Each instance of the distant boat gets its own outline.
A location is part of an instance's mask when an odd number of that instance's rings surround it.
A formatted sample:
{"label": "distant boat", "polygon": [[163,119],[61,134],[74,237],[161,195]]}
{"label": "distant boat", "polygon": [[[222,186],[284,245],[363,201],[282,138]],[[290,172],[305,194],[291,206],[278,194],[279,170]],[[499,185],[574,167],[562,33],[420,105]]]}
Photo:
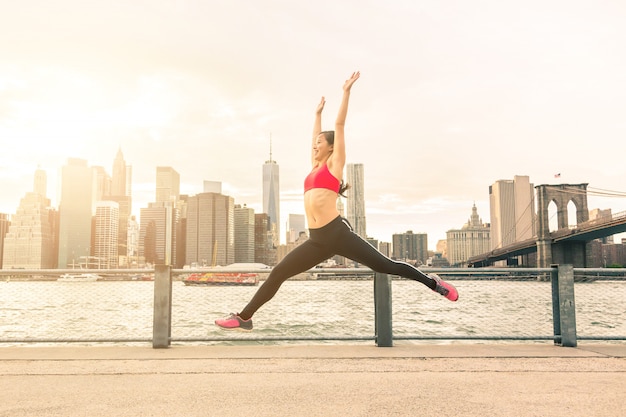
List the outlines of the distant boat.
{"label": "distant boat", "polygon": [[184,284],[190,286],[208,286],[231,285],[254,286],[259,284],[259,275],[255,273],[240,273],[218,272],[212,272],[210,273],[192,273],[182,281]]}
{"label": "distant boat", "polygon": [[138,274],[131,276],[131,280],[136,281],[154,281],[154,276],[151,274],[146,274],[144,275]]}
{"label": "distant boat", "polygon": [[75,274],[71,274],[67,273],[60,276],[57,280],[59,282],[93,282],[99,280],[100,276],[96,274],[89,273]]}

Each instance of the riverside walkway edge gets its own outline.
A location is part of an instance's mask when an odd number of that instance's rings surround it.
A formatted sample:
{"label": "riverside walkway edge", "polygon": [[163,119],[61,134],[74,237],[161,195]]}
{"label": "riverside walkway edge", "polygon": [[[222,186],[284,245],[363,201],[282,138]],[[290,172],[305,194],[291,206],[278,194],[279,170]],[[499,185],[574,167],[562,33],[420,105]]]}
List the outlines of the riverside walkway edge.
{"label": "riverside walkway edge", "polygon": [[175,345],[168,349],[153,349],[147,346],[0,346],[0,416],[239,416],[252,414],[256,416],[617,416],[626,415],[626,343],[605,344],[585,343],[573,349],[545,343],[504,344],[398,344],[390,349],[368,345],[287,345],[223,346]]}

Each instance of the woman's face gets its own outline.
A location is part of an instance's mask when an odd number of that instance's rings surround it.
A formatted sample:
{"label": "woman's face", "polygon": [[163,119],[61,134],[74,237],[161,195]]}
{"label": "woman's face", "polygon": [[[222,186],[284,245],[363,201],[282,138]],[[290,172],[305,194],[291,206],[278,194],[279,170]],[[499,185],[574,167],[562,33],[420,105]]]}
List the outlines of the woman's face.
{"label": "woman's face", "polygon": [[314,150],[314,159],[318,161],[324,160],[331,154],[333,150],[333,146],[328,143],[326,138],[324,134],[320,133],[317,137],[313,148]]}

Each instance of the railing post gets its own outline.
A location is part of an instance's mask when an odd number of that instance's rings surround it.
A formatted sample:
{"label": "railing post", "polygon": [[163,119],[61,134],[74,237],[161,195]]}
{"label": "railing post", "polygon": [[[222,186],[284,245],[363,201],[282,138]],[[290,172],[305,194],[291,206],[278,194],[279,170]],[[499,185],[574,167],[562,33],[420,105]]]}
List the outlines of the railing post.
{"label": "railing post", "polygon": [[153,348],[166,348],[170,346],[171,332],[172,291],[172,286],[171,265],[155,265],[154,295],[153,335]]}
{"label": "railing post", "polygon": [[391,285],[391,278],[386,274],[376,272],[374,278],[375,318],[375,323],[376,343],[378,347],[393,347],[392,322],[392,308]]}
{"label": "railing post", "polygon": [[550,274],[551,281],[552,303],[553,321],[553,325],[554,345],[561,345],[561,333],[560,314],[558,285],[559,283],[558,274],[559,272],[557,264],[551,265],[552,270]]}
{"label": "railing post", "polygon": [[[577,347],[574,284],[574,280],[573,265],[561,265],[557,267],[557,284],[552,283],[553,293],[553,303],[556,303],[558,310],[558,316],[554,317],[555,323],[554,327],[556,333],[557,327],[556,322],[558,319],[558,330],[560,330],[560,345],[566,347]],[[553,304],[553,313],[556,307]]]}

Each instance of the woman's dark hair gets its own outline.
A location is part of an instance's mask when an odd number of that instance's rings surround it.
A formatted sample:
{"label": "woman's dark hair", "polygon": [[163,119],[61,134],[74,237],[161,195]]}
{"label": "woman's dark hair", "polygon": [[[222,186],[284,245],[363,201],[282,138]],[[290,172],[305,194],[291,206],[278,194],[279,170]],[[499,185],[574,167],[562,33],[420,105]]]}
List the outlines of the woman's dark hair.
{"label": "woman's dark hair", "polygon": [[[319,134],[323,134],[326,140],[329,145],[334,145],[334,131],[323,131]],[[338,194],[343,197],[347,198],[344,194],[346,190],[347,190],[351,187],[350,184],[346,183],[342,180],[340,186],[340,188]]]}
{"label": "woman's dark hair", "polygon": [[323,131],[319,133],[322,134],[323,134],[325,138],[329,145],[334,145],[334,131]]}
{"label": "woman's dark hair", "polygon": [[351,184],[345,183],[342,179],[340,186],[340,188],[338,192],[339,195],[345,198],[347,198],[345,194],[344,196],[345,191],[352,187],[349,185]]}

